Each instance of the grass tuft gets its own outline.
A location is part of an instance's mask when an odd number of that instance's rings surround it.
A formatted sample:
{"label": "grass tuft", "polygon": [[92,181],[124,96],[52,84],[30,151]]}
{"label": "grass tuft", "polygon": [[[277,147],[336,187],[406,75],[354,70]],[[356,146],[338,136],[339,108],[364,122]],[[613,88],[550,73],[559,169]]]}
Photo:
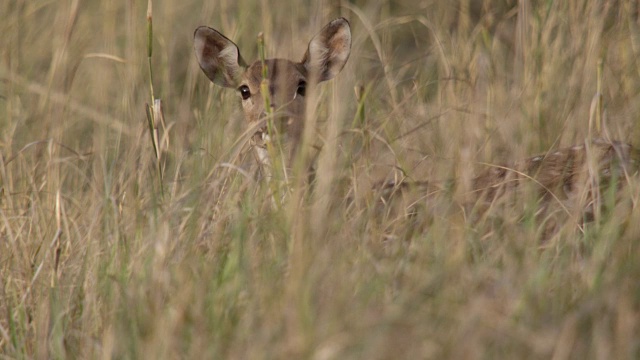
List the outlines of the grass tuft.
{"label": "grass tuft", "polygon": [[[598,189],[598,179],[584,187],[598,205],[591,215],[576,211],[560,197],[546,210],[530,185],[515,197],[465,206],[475,173],[601,136],[640,145],[638,87],[640,83],[638,6],[635,2],[569,1],[363,1],[316,3],[254,1],[165,1],[131,2],[0,1],[0,207],[0,358],[304,358],[321,359],[452,358],[640,358],[640,220],[638,175],[618,172]],[[352,53],[343,73],[315,90],[308,144],[321,144],[315,181],[305,182],[311,154],[305,154],[289,179],[279,174],[268,181],[255,181],[249,141],[256,129],[247,129],[235,93],[211,85],[198,67],[192,48],[193,29],[206,24],[228,35],[251,58],[259,58],[255,36],[263,31],[262,56],[301,59],[308,41],[324,24],[340,15],[349,19],[352,27]],[[373,184],[409,184],[399,207],[380,208],[379,201],[388,194]]]}

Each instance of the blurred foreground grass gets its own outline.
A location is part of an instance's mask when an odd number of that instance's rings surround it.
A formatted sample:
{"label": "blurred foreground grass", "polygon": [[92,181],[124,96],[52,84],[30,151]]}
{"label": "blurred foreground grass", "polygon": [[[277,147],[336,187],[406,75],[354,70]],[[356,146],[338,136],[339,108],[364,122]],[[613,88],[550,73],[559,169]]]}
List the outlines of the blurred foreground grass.
{"label": "blurred foreground grass", "polygon": [[[600,60],[603,64],[603,95],[606,128],[610,137],[640,145],[640,26],[637,1],[370,1],[302,3],[282,0],[277,6],[263,1],[158,1],[154,3],[154,91],[164,104],[167,127],[161,131],[164,195],[161,190],[143,108],[150,98],[146,62],[146,1],[95,2],[10,0],[0,3],[0,189],[0,352],[3,358],[310,358],[314,359],[471,358],[638,358],[640,354],[640,221],[637,178],[631,181],[627,195],[633,205],[621,217],[617,211],[606,212],[582,234],[569,222],[550,240],[543,242],[530,204],[523,200],[521,213],[497,207],[482,221],[473,223],[454,214],[455,192],[432,200],[437,213],[418,229],[394,218],[373,221],[371,183],[404,175],[412,179],[468,179],[486,163],[510,161],[585,140]],[[192,31],[199,25],[213,26],[237,42],[247,60],[256,58],[256,34],[264,31],[269,57],[300,58],[310,37],[337,15],[350,19],[354,40],[351,58],[340,76],[321,87],[319,138],[325,143],[320,168],[325,186],[310,194],[274,207],[265,186],[236,170],[241,161],[233,157],[236,141],[245,129],[236,94],[211,85],[196,64],[192,48]],[[355,85],[366,89],[364,117],[356,116]]]}

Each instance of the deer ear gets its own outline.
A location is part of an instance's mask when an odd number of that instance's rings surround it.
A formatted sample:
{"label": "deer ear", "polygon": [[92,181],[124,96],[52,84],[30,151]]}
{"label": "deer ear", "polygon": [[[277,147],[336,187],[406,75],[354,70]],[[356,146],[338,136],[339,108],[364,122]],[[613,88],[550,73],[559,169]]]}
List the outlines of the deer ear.
{"label": "deer ear", "polygon": [[246,64],[240,54],[238,47],[233,42],[217,31],[211,28],[204,26],[196,28],[194,35],[194,49],[199,64],[201,68],[210,80],[217,85],[225,87],[233,87],[237,86]]}
{"label": "deer ear", "polygon": [[332,21],[323,28],[318,34],[313,37],[301,62],[311,76],[317,76],[317,82],[329,80],[340,72],[349,58],[351,46],[351,34],[349,22],[343,18],[339,18]]}

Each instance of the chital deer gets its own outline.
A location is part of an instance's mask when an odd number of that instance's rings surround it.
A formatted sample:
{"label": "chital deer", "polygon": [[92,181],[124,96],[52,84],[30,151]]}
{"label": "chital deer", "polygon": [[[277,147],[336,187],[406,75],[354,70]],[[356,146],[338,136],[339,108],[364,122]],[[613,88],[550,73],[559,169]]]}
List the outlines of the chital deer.
{"label": "chital deer", "polygon": [[[626,195],[621,193],[631,176],[637,176],[640,169],[640,150],[627,143],[597,138],[578,145],[549,152],[507,165],[496,165],[490,166],[472,179],[469,190],[458,208],[464,209],[466,216],[481,217],[492,207],[523,201],[527,193],[537,199],[537,217],[542,218],[552,216],[556,219],[545,219],[547,225],[543,232],[542,238],[547,239],[554,233],[558,224],[568,220],[581,229],[584,222],[592,221],[606,203],[610,206],[624,200],[629,200],[629,206],[636,206],[637,197],[623,198],[634,193],[628,188]],[[448,191],[452,183],[402,181],[382,183],[378,185],[381,202],[388,216],[399,217],[418,215],[416,210],[421,203],[427,203],[435,197]],[[607,194],[614,195],[606,200]]]}
{"label": "chital deer", "polygon": [[[263,74],[263,63],[259,60],[247,66],[235,44],[219,32],[209,27],[197,27],[194,36],[194,48],[200,67],[211,81],[219,86],[237,89],[241,99],[245,117],[251,128],[257,129],[252,139],[258,162],[268,169],[271,163],[266,147],[270,140],[267,124],[269,113],[289,144],[289,157],[293,157],[302,137],[305,119],[307,88],[332,78],[340,72],[349,58],[351,43],[350,25],[346,19],[338,18],[325,26],[310,42],[301,62],[279,59],[268,59],[263,62],[267,69],[265,78]],[[534,194],[541,200],[540,206],[543,210],[551,204],[557,204],[567,212],[579,212],[587,221],[600,205],[600,193],[604,188],[614,186],[619,189],[630,176],[637,174],[640,163],[640,151],[625,143],[598,139],[533,157],[505,166],[492,166],[472,179],[471,189],[462,207],[478,214],[505,198],[519,197],[525,188],[533,189]],[[378,184],[381,202],[396,213],[413,213],[412,209],[416,203],[442,192],[444,187],[438,183],[404,181]],[[263,89],[268,89],[268,94],[262,94]],[[270,109],[265,108],[266,103],[270,104]]]}
{"label": "chital deer", "polygon": [[[284,135],[288,143],[290,160],[296,152],[302,137],[305,120],[307,87],[311,87],[320,82],[331,79],[341,71],[348,59],[351,47],[351,35],[349,22],[342,17],[332,21],[311,39],[306,52],[300,62],[283,59],[267,59],[263,62],[266,67],[266,79],[263,75],[263,64],[261,60],[256,61],[249,65],[243,59],[236,44],[214,29],[203,26],[196,28],[194,35],[194,49],[200,67],[214,84],[224,87],[236,89],[240,96],[245,117],[251,127],[255,127],[256,131],[252,141],[258,161],[264,168],[271,167],[267,147],[270,137],[267,124],[270,112],[276,129]],[[271,109],[265,109],[265,96]],[[261,89],[268,89],[268,94],[263,94]],[[267,173],[269,169],[262,169]]]}

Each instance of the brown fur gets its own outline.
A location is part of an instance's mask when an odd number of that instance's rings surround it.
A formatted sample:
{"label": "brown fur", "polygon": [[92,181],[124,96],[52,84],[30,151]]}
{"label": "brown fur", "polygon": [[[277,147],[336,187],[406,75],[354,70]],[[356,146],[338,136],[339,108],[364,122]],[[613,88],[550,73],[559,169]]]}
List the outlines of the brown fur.
{"label": "brown fur", "polygon": [[[480,219],[492,207],[506,205],[513,207],[515,203],[523,201],[527,194],[538,199],[537,218],[542,219],[546,222],[542,238],[547,239],[556,231],[561,222],[573,218],[578,219],[578,225],[584,221],[591,221],[603,205],[603,194],[612,187],[615,193],[620,194],[630,176],[637,176],[640,169],[640,151],[629,144],[621,142],[598,139],[580,145],[561,149],[529,158],[509,165],[491,166],[472,179],[471,191],[466,193],[460,206],[453,205],[452,209],[463,209],[467,218]],[[398,183],[388,182],[377,185],[379,204],[377,212],[379,219],[382,214],[387,218],[419,218],[421,223],[426,223],[421,217],[431,217],[444,210],[432,208],[437,196],[444,195],[447,190],[455,187],[455,181],[443,183],[402,181]],[[546,218],[556,211],[567,216],[550,220]],[[622,200],[616,197],[616,201]]]}
{"label": "brown fur", "polygon": [[508,190],[516,188],[524,182],[528,182],[537,188],[540,195],[554,194],[557,199],[564,200],[576,197],[585,186],[594,182],[601,185],[607,185],[614,175],[623,178],[633,173],[637,172],[640,159],[638,151],[628,144],[620,142],[610,142],[599,138],[589,143],[562,149],[529,158],[516,163],[509,167],[493,167],[485,171],[475,178],[473,182],[473,190],[487,201],[492,201],[498,196]]}

